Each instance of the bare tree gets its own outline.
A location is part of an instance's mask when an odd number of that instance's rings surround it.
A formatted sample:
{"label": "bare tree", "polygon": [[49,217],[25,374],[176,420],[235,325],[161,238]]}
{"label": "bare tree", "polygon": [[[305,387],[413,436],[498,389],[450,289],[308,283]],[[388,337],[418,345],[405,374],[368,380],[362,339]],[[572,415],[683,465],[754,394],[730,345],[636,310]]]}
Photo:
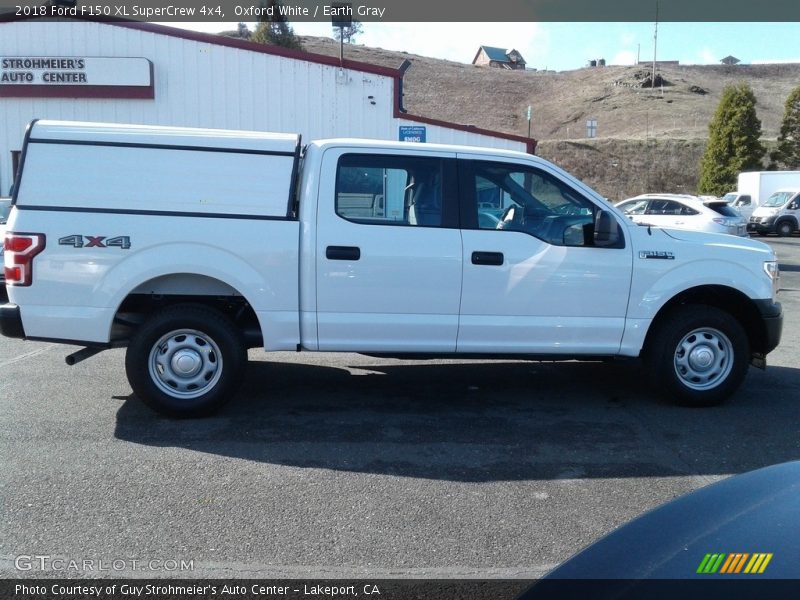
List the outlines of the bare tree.
{"label": "bare tree", "polygon": [[361,22],[354,20],[347,25],[342,27],[338,26],[334,26],[334,36],[337,41],[342,41],[349,44],[355,42],[355,37],[363,32],[363,26]]}

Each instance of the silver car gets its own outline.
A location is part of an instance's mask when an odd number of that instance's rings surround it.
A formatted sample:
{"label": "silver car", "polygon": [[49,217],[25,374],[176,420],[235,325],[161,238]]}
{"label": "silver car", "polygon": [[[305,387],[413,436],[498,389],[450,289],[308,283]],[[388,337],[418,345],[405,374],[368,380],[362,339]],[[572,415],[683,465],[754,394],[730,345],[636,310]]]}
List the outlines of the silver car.
{"label": "silver car", "polygon": [[679,194],[645,194],[619,202],[616,206],[635,222],[642,225],[650,225],[663,228],[696,230],[713,233],[720,233],[747,237],[746,220],[733,208],[723,200],[704,200],[696,196]]}

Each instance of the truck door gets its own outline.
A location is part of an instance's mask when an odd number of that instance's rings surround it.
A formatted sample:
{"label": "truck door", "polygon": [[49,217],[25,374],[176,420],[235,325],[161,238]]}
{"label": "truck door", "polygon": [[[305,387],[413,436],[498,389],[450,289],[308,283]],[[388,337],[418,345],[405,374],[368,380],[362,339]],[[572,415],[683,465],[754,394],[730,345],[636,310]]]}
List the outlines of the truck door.
{"label": "truck door", "polygon": [[323,156],[317,220],[316,263],[317,327],[320,350],[349,350],[383,352],[455,352],[462,273],[462,250],[458,219],[457,180],[455,155],[432,152],[417,156],[394,152],[331,148]]}
{"label": "truck door", "polygon": [[593,237],[594,218],[600,208],[555,171],[543,166],[529,166],[486,160],[459,160],[464,275],[457,352],[501,352],[563,354],[584,353],[612,354],[618,352],[623,333],[632,272],[632,251],[619,224],[620,240],[615,247],[595,247]]}

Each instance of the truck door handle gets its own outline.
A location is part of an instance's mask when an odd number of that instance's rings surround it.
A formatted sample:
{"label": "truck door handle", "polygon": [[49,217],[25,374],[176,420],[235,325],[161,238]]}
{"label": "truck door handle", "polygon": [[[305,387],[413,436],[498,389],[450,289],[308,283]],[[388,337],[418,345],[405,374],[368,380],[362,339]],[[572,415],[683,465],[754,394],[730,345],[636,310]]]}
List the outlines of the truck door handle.
{"label": "truck door handle", "polygon": [[328,246],[326,249],[326,258],[330,260],[346,260],[355,261],[359,260],[361,255],[359,247],[345,246]]}
{"label": "truck door handle", "polygon": [[502,266],[504,262],[504,257],[503,253],[497,252],[483,252],[477,251],[472,253],[471,259],[473,264],[478,265],[483,265]]}

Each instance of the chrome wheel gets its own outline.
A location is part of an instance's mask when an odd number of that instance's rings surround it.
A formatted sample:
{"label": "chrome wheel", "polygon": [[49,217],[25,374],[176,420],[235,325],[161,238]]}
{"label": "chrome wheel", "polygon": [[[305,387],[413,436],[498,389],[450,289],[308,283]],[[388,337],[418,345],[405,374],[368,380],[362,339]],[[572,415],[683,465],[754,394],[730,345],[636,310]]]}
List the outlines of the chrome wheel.
{"label": "chrome wheel", "polygon": [[201,396],[216,385],[223,371],[222,354],[214,340],[202,332],[191,329],[182,329],[169,332],[164,335],[153,345],[149,355],[148,366],[150,376],[157,387],[167,395],[180,399],[192,399]]}
{"label": "chrome wheel", "polygon": [[675,371],[682,383],[693,390],[704,390],[713,388],[725,381],[731,372],[733,365],[733,346],[727,336],[718,330],[710,328],[698,328],[684,336],[677,346],[674,358],[674,365]]}

